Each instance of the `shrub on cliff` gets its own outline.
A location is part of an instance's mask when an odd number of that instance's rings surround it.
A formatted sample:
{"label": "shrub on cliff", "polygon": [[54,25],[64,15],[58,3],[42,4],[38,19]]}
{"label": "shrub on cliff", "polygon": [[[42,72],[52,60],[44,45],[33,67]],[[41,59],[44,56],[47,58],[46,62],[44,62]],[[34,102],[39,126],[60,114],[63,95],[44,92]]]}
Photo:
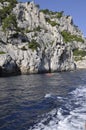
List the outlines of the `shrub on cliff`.
{"label": "shrub on cliff", "polygon": [[5,32],[10,29],[10,30],[18,28],[17,27],[16,16],[12,14],[10,15],[3,20],[3,24],[2,27],[4,32]]}
{"label": "shrub on cliff", "polygon": [[47,9],[43,9],[45,10],[40,10],[40,12],[43,12],[45,14],[50,14],[50,11]]}
{"label": "shrub on cliff", "polygon": [[5,54],[7,52],[1,51],[0,50],[0,55],[3,54]]}
{"label": "shrub on cliff", "polygon": [[53,15],[57,13],[58,12],[54,12],[48,9],[44,9],[39,11],[45,13],[43,14]]}
{"label": "shrub on cliff", "polygon": [[86,51],[77,49],[76,48],[73,52],[75,62],[76,61],[83,60],[83,56],[84,58],[86,55]]}
{"label": "shrub on cliff", "polygon": [[38,42],[35,41],[37,40],[32,39],[30,43],[29,42],[28,47],[34,51],[34,50],[38,50],[36,49],[41,47],[40,46]]}
{"label": "shrub on cliff", "polygon": [[39,26],[35,28],[34,27],[33,31],[36,31],[40,32],[41,31],[41,27]]}
{"label": "shrub on cliff", "polygon": [[8,6],[2,8],[4,9],[0,9],[0,16],[2,20],[5,18],[11,13],[12,9],[10,5]]}
{"label": "shrub on cliff", "polygon": [[9,31],[12,30],[10,31],[18,29],[17,28],[16,16],[12,14],[10,15],[4,19],[2,24],[2,28],[6,35],[7,41],[8,42]]}
{"label": "shrub on cliff", "polygon": [[7,6],[3,6],[2,10],[1,8],[0,11],[0,15],[1,19],[3,19],[7,17],[9,14],[10,16],[10,14],[12,10],[15,6],[17,2],[17,0],[0,0],[0,1],[3,5],[4,2],[9,2]]}
{"label": "shrub on cliff", "polygon": [[55,17],[60,18],[63,16],[64,11],[60,11],[62,12],[57,12],[57,16]]}
{"label": "shrub on cliff", "polygon": [[83,57],[86,56],[86,51],[81,50],[77,49],[76,48],[73,52],[74,57],[75,56],[79,56]]}
{"label": "shrub on cliff", "polygon": [[73,35],[69,32],[64,30],[64,31],[61,32],[61,34],[63,37],[65,43],[75,41],[84,43],[84,39],[83,41],[82,37],[75,35]]}
{"label": "shrub on cliff", "polygon": [[48,18],[45,18],[46,22],[48,22],[48,23],[52,25],[50,26],[56,26],[56,25],[60,26],[60,24],[54,21],[52,21]]}

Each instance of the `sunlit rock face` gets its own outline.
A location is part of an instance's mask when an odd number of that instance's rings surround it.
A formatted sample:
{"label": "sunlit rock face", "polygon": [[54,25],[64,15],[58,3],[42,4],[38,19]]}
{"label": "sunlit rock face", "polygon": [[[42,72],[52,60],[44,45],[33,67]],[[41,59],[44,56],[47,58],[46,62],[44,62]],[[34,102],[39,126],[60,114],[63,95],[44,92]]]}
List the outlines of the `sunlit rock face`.
{"label": "sunlit rock face", "polygon": [[[35,2],[27,2],[25,3],[17,3],[15,7],[12,10],[12,14],[16,16],[16,21],[17,23],[16,28],[18,29],[13,28],[13,24],[11,28],[7,28],[6,32],[3,31],[3,23],[1,17],[0,20],[0,69],[1,73],[10,73],[8,74],[17,73],[15,74],[20,73],[25,74],[34,73],[55,72],[61,71],[74,70],[75,69],[75,65],[72,50],[76,48],[84,48],[84,50],[86,46],[85,41],[83,45],[81,42],[72,41],[72,42],[65,43],[63,36],[61,34],[62,31],[67,31],[71,33],[71,35],[75,35],[79,36],[85,40],[80,30],[73,23],[72,17],[70,16],[66,16],[62,14],[59,18],[58,13],[50,11],[50,13],[45,13],[37,7],[39,6],[33,3]],[[3,8],[3,5],[1,3],[0,8]]]}

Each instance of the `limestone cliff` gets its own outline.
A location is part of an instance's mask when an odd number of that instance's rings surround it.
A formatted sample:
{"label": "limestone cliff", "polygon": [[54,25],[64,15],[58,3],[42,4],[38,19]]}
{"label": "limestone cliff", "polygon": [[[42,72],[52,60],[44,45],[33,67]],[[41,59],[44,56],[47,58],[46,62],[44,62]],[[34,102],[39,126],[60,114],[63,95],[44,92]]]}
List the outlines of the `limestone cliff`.
{"label": "limestone cliff", "polygon": [[[47,10],[40,10],[37,5],[34,4],[34,2],[28,2],[24,3],[16,3],[16,5],[12,8],[11,12],[7,14],[5,18],[1,15],[0,20],[0,75],[12,74],[16,74],[20,73],[25,74],[34,73],[55,72],[61,71],[74,70],[75,69],[75,65],[73,55],[73,50],[78,48],[85,49],[86,45],[86,42],[80,30],[73,23],[72,17],[70,16],[66,16],[61,12],[54,12]],[[8,8],[9,4],[8,2],[4,2],[0,4],[0,13],[3,9],[3,6]],[[69,39],[64,35],[68,35],[69,33]]]}

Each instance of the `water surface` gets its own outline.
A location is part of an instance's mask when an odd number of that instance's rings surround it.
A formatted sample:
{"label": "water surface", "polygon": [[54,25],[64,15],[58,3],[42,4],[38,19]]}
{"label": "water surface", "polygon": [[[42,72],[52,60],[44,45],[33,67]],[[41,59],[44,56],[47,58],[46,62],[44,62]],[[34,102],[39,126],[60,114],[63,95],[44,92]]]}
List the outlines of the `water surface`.
{"label": "water surface", "polygon": [[55,73],[50,75],[48,74],[23,75],[19,76],[10,77],[0,78],[0,130],[78,130],[85,130],[86,112],[86,70],[78,70],[80,71],[69,72]]}

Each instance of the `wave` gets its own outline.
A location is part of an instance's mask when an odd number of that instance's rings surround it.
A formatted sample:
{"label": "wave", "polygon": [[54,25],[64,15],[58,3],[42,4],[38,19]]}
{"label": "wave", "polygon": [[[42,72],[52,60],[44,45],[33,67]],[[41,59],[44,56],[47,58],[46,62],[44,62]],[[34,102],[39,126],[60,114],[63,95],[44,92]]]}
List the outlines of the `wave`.
{"label": "wave", "polygon": [[53,94],[49,93],[44,96],[45,98],[49,98],[53,96],[51,95]]}
{"label": "wave", "polygon": [[[77,88],[73,91],[68,94],[66,98],[58,96],[54,99],[57,100],[57,104],[58,104],[58,100],[61,104],[59,108],[58,107],[54,109],[50,112],[45,114],[44,116],[43,114],[43,119],[41,119],[41,121],[29,129],[30,130],[86,130],[86,86],[81,86]],[[52,94],[47,94],[46,93],[45,98],[51,98],[52,96]]]}

